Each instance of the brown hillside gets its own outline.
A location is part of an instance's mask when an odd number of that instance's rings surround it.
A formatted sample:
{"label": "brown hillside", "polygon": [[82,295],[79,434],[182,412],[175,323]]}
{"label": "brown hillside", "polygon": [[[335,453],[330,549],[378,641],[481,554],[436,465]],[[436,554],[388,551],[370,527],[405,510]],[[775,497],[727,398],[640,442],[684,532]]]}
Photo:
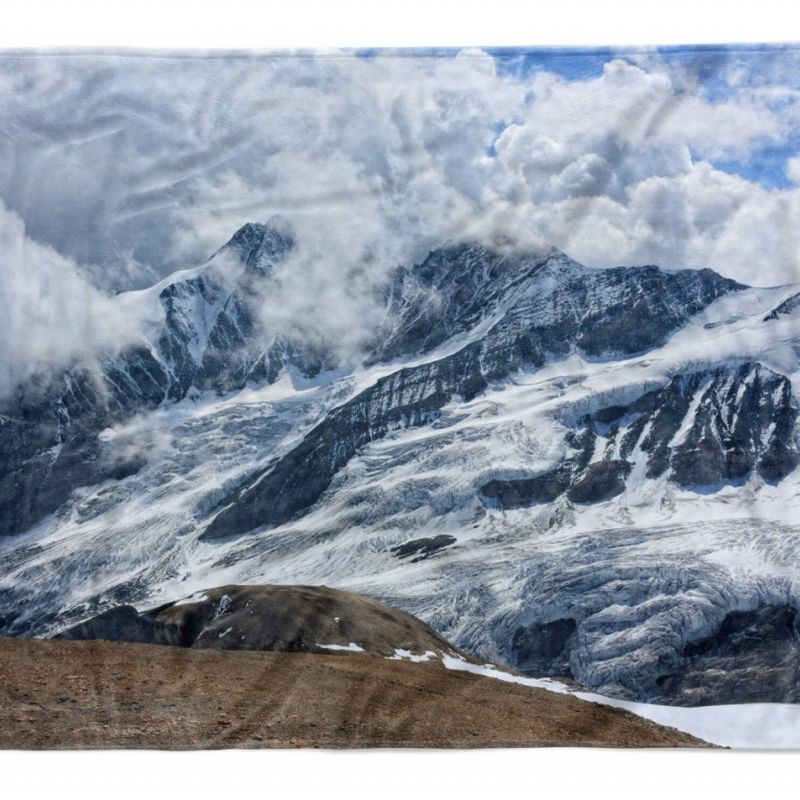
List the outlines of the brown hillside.
{"label": "brown hillside", "polygon": [[659,726],[622,711],[587,703],[571,697],[445,669],[440,664],[415,664],[371,656],[212,650],[94,641],[0,639],[0,748],[86,748],[365,747],[467,747],[576,745],[651,747],[697,746],[704,744],[685,734]]}

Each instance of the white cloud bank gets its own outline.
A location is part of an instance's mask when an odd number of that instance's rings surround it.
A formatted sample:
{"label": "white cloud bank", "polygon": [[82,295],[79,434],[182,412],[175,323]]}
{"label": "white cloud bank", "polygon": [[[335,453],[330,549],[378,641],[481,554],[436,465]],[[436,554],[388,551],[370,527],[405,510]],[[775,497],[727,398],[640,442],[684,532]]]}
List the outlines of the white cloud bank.
{"label": "white cloud bank", "polygon": [[[20,218],[4,213],[12,244],[4,243],[2,285],[7,308],[2,330],[22,339],[2,366],[7,380],[44,357],[67,358],[85,345],[105,344],[106,297],[82,278],[75,262],[105,288],[147,284],[155,276],[203,261],[243,223],[282,215],[294,228],[299,246],[262,303],[269,325],[293,328],[350,352],[371,329],[378,313],[374,299],[394,265],[418,261],[432,247],[466,238],[538,249],[552,243],[587,265],[654,263],[669,267],[710,267],[746,283],[775,284],[800,281],[800,189],[772,190],[712,167],[712,160],[748,161],[761,146],[780,144],[798,131],[800,93],[790,87],[761,83],[751,88],[736,70],[728,70],[725,96],[713,100],[689,73],[654,56],[632,61],[612,58],[598,77],[571,81],[541,70],[522,80],[499,71],[495,59],[477,49],[454,56],[413,58],[391,53],[367,59],[345,55],[199,58],[99,56],[0,59],[0,196],[25,219],[30,237],[53,244],[66,258],[22,238]],[[19,259],[38,264],[26,277]],[[792,160],[785,169],[792,180],[799,169]]]}
{"label": "white cloud bank", "polygon": [[95,287],[82,275],[74,262],[62,256],[50,247],[35,242],[26,235],[24,223],[18,215],[9,211],[0,202],[0,288],[3,292],[0,309],[0,395],[44,369],[68,364],[77,358],[83,361],[103,352],[113,352],[133,339],[137,332],[136,321],[126,317],[113,299]]}

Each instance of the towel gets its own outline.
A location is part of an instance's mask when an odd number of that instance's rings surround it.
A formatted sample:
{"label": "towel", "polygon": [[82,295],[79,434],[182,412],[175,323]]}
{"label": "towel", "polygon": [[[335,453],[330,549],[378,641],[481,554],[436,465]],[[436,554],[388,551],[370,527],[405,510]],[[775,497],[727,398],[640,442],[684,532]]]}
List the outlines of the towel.
{"label": "towel", "polygon": [[651,48],[494,48],[265,52],[5,51],[0,60],[0,748],[534,747],[566,746],[797,748],[800,744],[800,428],[800,52],[796,46],[695,46]]}

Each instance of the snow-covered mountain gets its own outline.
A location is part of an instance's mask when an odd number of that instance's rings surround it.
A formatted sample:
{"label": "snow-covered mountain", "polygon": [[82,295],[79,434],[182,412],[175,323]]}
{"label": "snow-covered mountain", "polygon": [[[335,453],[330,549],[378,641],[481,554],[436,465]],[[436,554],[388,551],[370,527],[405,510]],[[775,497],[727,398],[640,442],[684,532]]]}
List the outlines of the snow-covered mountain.
{"label": "snow-covered mountain", "polygon": [[20,387],[0,411],[3,428],[0,443],[3,471],[0,481],[0,536],[18,533],[61,506],[75,487],[131,474],[141,466],[141,458],[105,452],[97,435],[104,429],[138,413],[158,408],[206,390],[225,395],[251,384],[275,381],[282,370],[292,366],[302,374],[317,374],[326,356],[276,333],[269,337],[259,324],[254,306],[258,287],[294,245],[283,224],[247,224],[201,268],[180,272],[144,291],[125,293],[116,299],[125,310],[149,322],[145,338],[115,355],[101,355],[95,363],[79,363],[55,376],[49,371]]}
{"label": "snow-covered mountain", "polygon": [[585,269],[562,253],[500,254],[473,243],[435,250],[422,263],[397,269],[386,291],[384,320],[359,365],[348,365],[263,323],[257,304],[294,244],[282,225],[247,225],[203,267],[177,274],[150,289],[118,296],[118,301],[151,321],[146,339],[92,368],[80,365],[19,389],[3,410],[0,444],[0,623],[7,634],[51,633],[122,602],[146,608],[224,582],[323,584],[359,591],[417,615],[459,646],[479,656],[537,674],[568,675],[588,687],[616,696],[686,703],[797,699],[797,557],[800,550],[797,422],[800,339],[800,288],[749,289],[710,270],[663,270],[653,266]]}
{"label": "snow-covered mountain", "polygon": [[[396,300],[395,328],[388,333],[379,354],[430,355],[441,343],[450,341],[452,352],[391,372],[330,413],[298,446],[262,472],[253,474],[250,488],[236,495],[205,531],[207,537],[241,533],[259,526],[280,524],[300,515],[320,498],[334,476],[363,447],[395,428],[430,424],[453,399],[472,400],[494,383],[502,382],[516,371],[533,369],[577,351],[591,358],[608,358],[644,352],[663,342],[671,332],[720,295],[739,287],[711,272],[665,272],[652,268],[589,271],[557,252],[542,259],[504,259],[475,246],[431,254],[412,277],[400,276],[401,285],[411,284],[410,299]],[[591,453],[588,442],[582,459],[588,463]]]}

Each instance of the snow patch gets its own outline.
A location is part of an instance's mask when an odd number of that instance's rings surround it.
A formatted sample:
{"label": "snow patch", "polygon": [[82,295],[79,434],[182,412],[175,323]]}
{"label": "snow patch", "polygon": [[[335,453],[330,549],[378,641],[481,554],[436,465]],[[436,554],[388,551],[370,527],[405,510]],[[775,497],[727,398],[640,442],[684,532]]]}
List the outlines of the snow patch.
{"label": "snow patch", "polygon": [[226,612],[230,606],[232,601],[229,595],[225,594],[219,600],[214,616],[214,620]]}
{"label": "snow patch", "polygon": [[405,649],[397,648],[394,651],[394,655],[387,657],[387,660],[408,660],[415,663],[427,662],[438,657],[434,651],[427,650],[423,653],[417,654]]}
{"label": "snow patch", "polygon": [[208,596],[203,592],[197,592],[185,598],[178,601],[173,604],[174,607],[193,604],[197,604],[209,600]]}
{"label": "snow patch", "polygon": [[445,655],[441,661],[447,669],[468,672],[486,677],[561,694],[567,694],[584,701],[625,710],[655,723],[682,731],[712,744],[739,749],[800,749],[800,705],[769,703],[755,703],[692,707],[667,706],[622,700],[584,691],[575,691],[560,682],[545,678],[529,678],[505,672],[490,664],[482,665],[470,663],[460,658]]}
{"label": "snow patch", "polygon": [[354,642],[350,642],[348,645],[332,644],[324,644],[316,643],[315,646],[326,650],[335,651],[358,652],[365,652],[364,648]]}

